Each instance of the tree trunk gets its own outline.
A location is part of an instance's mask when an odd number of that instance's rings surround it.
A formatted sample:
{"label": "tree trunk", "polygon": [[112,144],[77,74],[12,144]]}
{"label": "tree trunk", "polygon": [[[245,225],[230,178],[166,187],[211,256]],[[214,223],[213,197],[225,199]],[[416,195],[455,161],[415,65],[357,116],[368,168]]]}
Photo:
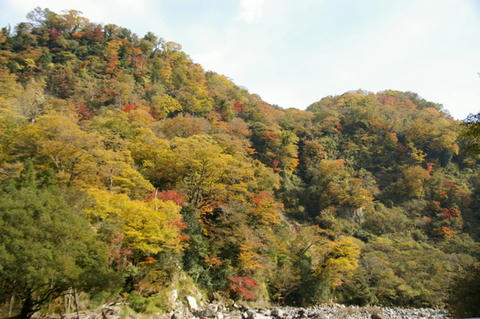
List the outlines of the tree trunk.
{"label": "tree trunk", "polygon": [[65,298],[65,313],[68,314],[70,313],[71,305],[72,293],[72,289],[70,288],[68,293],[66,294],[64,298]]}
{"label": "tree trunk", "polygon": [[12,293],[10,301],[8,316],[10,317],[12,314],[13,309],[15,300],[15,293]]}
{"label": "tree trunk", "polygon": [[78,301],[78,297],[76,289],[74,289],[74,300],[76,309],[77,319],[79,319],[79,312]]}
{"label": "tree trunk", "polygon": [[25,300],[22,305],[21,311],[19,314],[15,316],[10,318],[11,319],[30,319],[35,312],[35,306],[30,296],[28,296]]}

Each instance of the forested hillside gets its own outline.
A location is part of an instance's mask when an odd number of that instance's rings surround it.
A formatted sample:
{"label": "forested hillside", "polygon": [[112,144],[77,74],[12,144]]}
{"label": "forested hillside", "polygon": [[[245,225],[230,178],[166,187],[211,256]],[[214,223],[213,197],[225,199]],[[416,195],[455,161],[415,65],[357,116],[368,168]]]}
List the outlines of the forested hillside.
{"label": "forested hillside", "polygon": [[442,106],[425,100],[411,92],[386,91],[377,93],[358,91],[323,98],[304,110],[276,108],[232,82],[225,76],[205,71],[173,42],[167,42],[150,32],[142,37],[120,26],[94,24],[75,10],[60,14],[38,8],[12,30],[4,27],[0,34],[0,297],[3,312],[28,317],[40,309],[62,313],[65,292],[74,292],[94,306],[110,300],[123,300],[137,312],[162,312],[172,307],[171,291],[176,289],[182,302],[186,295],[200,294],[204,300],[221,297],[246,302],[306,305],[329,301],[360,305],[371,304],[418,307],[444,307],[449,301],[449,288],[454,278],[476,263],[480,255],[479,234],[480,181],[478,156],[465,153],[458,137],[462,126],[442,110]]}

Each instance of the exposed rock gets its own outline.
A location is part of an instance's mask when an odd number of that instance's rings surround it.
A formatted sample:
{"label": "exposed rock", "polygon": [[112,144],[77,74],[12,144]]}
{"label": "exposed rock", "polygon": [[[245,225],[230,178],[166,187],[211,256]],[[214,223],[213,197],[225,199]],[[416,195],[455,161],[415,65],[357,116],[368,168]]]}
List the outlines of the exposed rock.
{"label": "exposed rock", "polygon": [[248,310],[246,313],[246,319],[268,319],[269,317],[261,313],[256,311],[257,310]]}
{"label": "exposed rock", "polygon": [[262,314],[268,317],[272,316],[271,315],[271,310],[269,309],[263,309],[259,312]]}
{"label": "exposed rock", "polygon": [[207,307],[207,308],[200,310],[195,313],[199,318],[212,318],[216,317],[217,313],[217,312],[216,308],[212,307]]}
{"label": "exposed rock", "polygon": [[284,313],[281,308],[275,308],[271,311],[271,315],[274,317],[279,318],[283,317]]}
{"label": "exposed rock", "polygon": [[178,297],[178,291],[175,289],[174,288],[171,292],[169,300],[171,305],[172,304],[173,304],[177,301]]}
{"label": "exposed rock", "polygon": [[190,311],[194,312],[195,311],[199,310],[199,308],[197,302],[195,298],[191,296],[188,296],[186,297]]}
{"label": "exposed rock", "polygon": [[361,206],[360,208],[345,207],[340,210],[339,215],[341,217],[355,222],[359,224],[361,224],[365,222],[365,215],[364,210]]}
{"label": "exposed rock", "polygon": [[[223,304],[219,303],[211,303],[199,309],[195,297],[187,296],[188,307],[183,306],[183,304],[178,301],[174,311],[170,313],[149,315],[137,314],[129,315],[129,319],[143,318],[154,319],[252,319],[293,319],[308,318],[315,319],[319,318],[326,319],[412,319],[416,318],[429,319],[449,319],[448,313],[442,310],[428,309],[409,309],[367,306],[365,307],[351,306],[347,306],[335,304],[321,305],[306,308],[280,307],[276,307],[268,309],[258,309],[248,308],[238,305],[227,310]],[[121,308],[117,305],[109,305],[101,308],[96,312],[84,313],[80,312],[79,319],[120,319]],[[76,314],[63,315],[61,319],[77,319]]]}

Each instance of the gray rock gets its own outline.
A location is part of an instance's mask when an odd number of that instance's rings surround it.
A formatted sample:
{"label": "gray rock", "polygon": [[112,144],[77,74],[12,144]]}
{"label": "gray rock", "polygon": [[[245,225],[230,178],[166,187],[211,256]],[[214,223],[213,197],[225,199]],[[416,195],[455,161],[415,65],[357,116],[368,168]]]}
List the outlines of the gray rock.
{"label": "gray rock", "polygon": [[255,313],[252,319],[269,319],[269,317],[260,313]]}
{"label": "gray rock", "polygon": [[197,311],[195,314],[200,318],[212,318],[216,317],[217,312],[213,307],[209,307],[202,310]]}
{"label": "gray rock", "polygon": [[268,317],[271,316],[271,310],[269,309],[265,309],[261,310],[260,314],[262,314]]}
{"label": "gray rock", "polygon": [[196,299],[192,296],[188,296],[186,297],[190,311],[197,311],[198,309],[198,305]]}
{"label": "gray rock", "polygon": [[252,310],[248,310],[244,313],[246,314],[246,318],[249,319],[257,319],[255,318],[256,312]]}
{"label": "gray rock", "polygon": [[[449,319],[448,313],[443,310],[427,309],[409,309],[380,307],[366,306],[368,307],[348,306],[335,304],[321,305],[306,308],[278,307],[267,309],[257,310],[238,305],[229,310],[220,302],[215,302],[207,305],[201,308],[198,307],[197,300],[192,296],[189,302],[187,307],[177,300],[175,311],[163,314],[156,314],[147,318],[166,319],[267,319],[273,318],[278,319],[299,319],[301,318],[320,319],[413,319],[418,318],[427,319]],[[121,311],[119,304],[113,305],[109,304],[102,307],[96,312],[80,312],[80,319],[119,319]],[[77,319],[75,312],[65,315],[63,315],[61,319]],[[129,319],[141,318],[142,314],[129,316]],[[196,305],[197,310],[190,312],[189,309],[194,309]],[[51,319],[60,319],[58,318],[48,317]]]}
{"label": "gray rock", "polygon": [[271,312],[271,316],[278,318],[279,318],[283,317],[284,313],[281,309],[277,308],[274,308]]}
{"label": "gray rock", "polygon": [[269,317],[263,314],[250,309],[243,314],[247,316],[243,318],[250,319],[268,319]]}

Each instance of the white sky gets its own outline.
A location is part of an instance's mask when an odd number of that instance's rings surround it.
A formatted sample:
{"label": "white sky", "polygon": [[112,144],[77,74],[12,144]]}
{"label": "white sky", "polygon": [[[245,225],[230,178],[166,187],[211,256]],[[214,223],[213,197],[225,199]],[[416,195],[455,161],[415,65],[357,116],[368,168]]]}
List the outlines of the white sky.
{"label": "white sky", "polygon": [[470,113],[480,113],[480,79],[477,74],[480,70],[480,0],[315,0],[141,0],[0,0],[0,26],[14,25],[24,20],[27,13],[37,6],[59,12],[66,9],[78,9],[93,22],[112,23],[127,27],[141,36],[150,31],[167,40],[180,43],[188,55],[206,69],[226,75],[236,83],[259,95],[267,102],[285,107],[304,108],[323,97],[357,89],[376,91],[390,89],[415,92],[428,100],[442,104],[456,119],[463,119]]}

